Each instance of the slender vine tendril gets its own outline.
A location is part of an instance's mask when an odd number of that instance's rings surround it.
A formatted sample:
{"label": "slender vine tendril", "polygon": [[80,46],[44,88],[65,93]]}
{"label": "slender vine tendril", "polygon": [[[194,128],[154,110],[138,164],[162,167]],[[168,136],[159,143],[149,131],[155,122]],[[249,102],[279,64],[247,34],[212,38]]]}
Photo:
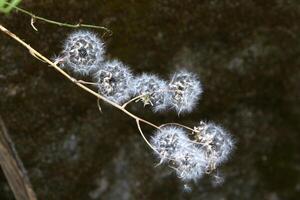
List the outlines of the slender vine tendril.
{"label": "slender vine tendril", "polygon": [[39,16],[36,15],[31,12],[19,7],[14,4],[5,1],[1,3],[4,4],[12,8],[13,8],[22,13],[30,16],[31,18],[31,23],[30,23],[32,27],[35,31],[38,31],[34,24],[36,21],[37,20],[43,21],[48,23],[60,26],[71,28],[86,28],[101,29],[107,32],[110,36],[112,35],[112,31],[105,27],[101,26],[86,24],[79,23],[75,24],[72,24],[60,22],[52,20]]}

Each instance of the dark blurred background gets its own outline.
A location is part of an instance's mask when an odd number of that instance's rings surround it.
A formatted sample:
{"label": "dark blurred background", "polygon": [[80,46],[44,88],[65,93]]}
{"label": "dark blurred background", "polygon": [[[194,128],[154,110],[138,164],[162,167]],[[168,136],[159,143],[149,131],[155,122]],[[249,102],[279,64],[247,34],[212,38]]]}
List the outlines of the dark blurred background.
{"label": "dark blurred background", "polygon": [[[214,121],[221,124],[234,135],[238,144],[230,160],[219,169],[225,180],[222,185],[217,186],[212,183],[211,177],[207,176],[194,185],[191,193],[185,193],[178,178],[166,167],[153,167],[158,161],[139,135],[134,121],[110,106],[102,104],[103,114],[99,113],[96,103],[96,99],[77,87],[45,64],[35,59],[19,44],[4,34],[0,33],[0,112],[24,164],[38,198],[49,200],[115,199],[126,200],[174,199],[237,200],[246,199],[285,200],[300,199],[300,71],[300,2],[296,0],[167,0],[97,0],[82,1],[78,0],[23,0],[19,6],[46,18],[67,22],[80,22],[101,25],[110,28],[113,32],[112,36],[105,35],[103,39],[107,45],[107,57],[119,59],[129,65],[135,73],[148,72],[158,74],[165,78],[173,71],[179,68],[186,68],[199,74],[204,86],[204,93],[198,106],[193,113],[179,117],[174,113],[153,114],[148,110],[141,107],[130,107],[130,110],[158,124],[173,121],[192,126],[198,124],[200,120]],[[16,11],[6,16],[1,13],[0,22],[46,56],[51,57],[60,51],[63,40],[73,30],[36,21],[37,33],[30,27],[30,18]],[[0,178],[0,200],[15,199],[4,176],[1,171]],[[152,129],[145,127],[146,136],[151,137]],[[100,36],[104,31],[98,31]]]}

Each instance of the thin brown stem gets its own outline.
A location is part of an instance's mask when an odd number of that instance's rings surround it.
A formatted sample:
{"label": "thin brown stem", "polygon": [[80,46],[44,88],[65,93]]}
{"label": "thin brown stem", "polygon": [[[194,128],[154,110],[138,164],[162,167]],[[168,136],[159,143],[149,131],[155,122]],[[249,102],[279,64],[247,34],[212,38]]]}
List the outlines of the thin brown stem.
{"label": "thin brown stem", "polygon": [[195,130],[187,126],[177,123],[166,123],[159,126],[159,128],[161,128],[165,126],[172,125],[178,126],[184,128],[193,132]]}
{"label": "thin brown stem", "polygon": [[4,122],[0,115],[0,165],[4,173],[12,191],[16,199],[17,200],[35,200],[37,199],[28,177],[25,169],[21,160],[20,159],[9,134]]}
{"label": "thin brown stem", "polygon": [[157,93],[173,92],[173,91],[175,92],[176,90],[158,90],[160,91],[149,92],[151,93],[142,94],[131,99],[123,104],[122,107],[124,108],[129,104],[135,101],[136,100],[137,100],[144,96],[149,95],[151,96],[152,95],[156,93]]}
{"label": "thin brown stem", "polygon": [[87,28],[102,29],[109,33],[111,35],[112,35],[112,31],[105,27],[101,26],[92,25],[79,23],[77,24],[72,24],[64,23],[52,20],[47,19],[43,17],[38,16],[26,10],[11,4],[8,2],[3,2],[6,4],[11,6],[16,9],[16,10],[21,12],[27,15],[31,16],[31,24],[32,28],[36,31],[38,31],[36,27],[34,25],[35,21],[38,20],[43,21],[48,23],[53,24],[60,26],[62,26],[70,28],[78,28],[82,27]]}
{"label": "thin brown stem", "polygon": [[163,124],[160,126],[158,126],[146,120],[141,118],[125,109],[126,105],[127,105],[131,102],[143,96],[143,95],[138,96],[132,99],[121,106],[114,102],[106,98],[100,94],[82,84],[95,84],[95,83],[83,81],[81,80],[77,80],[71,76],[59,67],[58,68],[57,63],[54,63],[34,49],[28,44],[26,43],[17,36],[8,30],[0,24],[0,30],[8,35],[28,49],[31,54],[36,58],[42,61],[47,63],[56,70],[60,73],[66,78],[75,84],[82,89],[91,94],[97,97],[97,104],[100,112],[102,112],[99,101],[100,99],[109,104],[120,110],[132,118],[136,120],[138,127],[139,130],[142,136],[145,141],[152,149],[156,151],[151,145],[145,137],[142,131],[141,132],[140,122],[142,122],[154,128],[160,130],[162,126],[173,125],[179,126],[191,131],[195,131],[193,129],[184,125],[176,123],[169,123]]}
{"label": "thin brown stem", "polygon": [[138,119],[136,119],[137,126],[140,133],[144,140],[151,149],[158,153],[158,152],[150,143],[146,138],[144,135],[140,125],[140,120]]}
{"label": "thin brown stem", "polygon": [[97,106],[100,113],[102,113],[102,109],[100,104],[100,100],[101,99],[97,98]]}
{"label": "thin brown stem", "polygon": [[0,23],[0,30],[8,35],[21,44],[30,51],[31,54],[35,55],[35,57],[44,61],[47,63],[60,73],[66,78],[87,92],[102,100],[120,110],[129,116],[133,118],[151,126],[157,129],[161,129],[156,125],[135,115],[116,103],[108,99],[96,92],[87,87],[81,83],[79,82],[68,74],[54,63],[40,53],[34,49],[28,44],[26,43],[17,36],[8,30],[3,26]]}
{"label": "thin brown stem", "polygon": [[148,94],[143,94],[138,96],[137,96],[124,103],[122,106],[122,108],[125,108],[126,106],[134,101],[135,101]]}
{"label": "thin brown stem", "polygon": [[87,85],[96,85],[98,84],[94,82],[90,82],[81,80],[75,80],[79,83],[81,83]]}

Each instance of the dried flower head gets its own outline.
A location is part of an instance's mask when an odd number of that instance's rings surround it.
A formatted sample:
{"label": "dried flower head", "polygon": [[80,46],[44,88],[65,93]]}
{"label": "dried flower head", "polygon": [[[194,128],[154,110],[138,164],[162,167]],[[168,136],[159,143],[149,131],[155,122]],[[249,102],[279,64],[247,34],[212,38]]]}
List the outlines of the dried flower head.
{"label": "dried flower head", "polygon": [[104,43],[94,34],[90,32],[86,31],[76,31],[69,36],[66,40],[64,44],[64,48],[60,57],[59,56],[61,66],[66,67],[78,74],[87,75],[94,71],[104,59],[103,57],[104,51]]}
{"label": "dried flower head", "polygon": [[145,73],[135,78],[134,83],[134,94],[137,96],[142,95],[146,95],[141,98],[144,103],[144,105],[151,105],[154,111],[161,111],[166,108],[166,102],[168,93],[167,90],[167,85],[165,81],[160,79],[155,75],[150,75]]}
{"label": "dried flower head", "polygon": [[192,145],[189,143],[189,139],[181,128],[178,128],[174,126],[166,126],[157,131],[152,138],[151,143],[154,148],[155,148],[160,160],[160,163],[167,161],[174,160],[174,156],[176,152],[181,150],[182,149],[187,148]]}
{"label": "dried flower head", "polygon": [[96,80],[99,93],[103,95],[116,103],[120,104],[127,100],[131,97],[132,93],[132,88],[133,76],[130,70],[121,62],[117,60],[113,60],[111,61],[105,62],[94,75],[94,79]]}
{"label": "dried flower head", "polygon": [[195,74],[183,70],[173,73],[170,83],[169,82],[170,98],[168,104],[178,112],[179,114],[183,112],[188,112],[192,111],[192,110],[196,104],[202,92],[202,89],[201,84],[198,78]]}
{"label": "dried flower head", "polygon": [[158,164],[164,163],[168,164],[172,169],[174,169],[179,178],[186,182],[194,180],[195,181],[200,178],[201,178],[205,171],[207,165],[207,161],[205,156],[205,152],[201,149],[197,148],[182,129],[174,126],[166,126],[157,131],[152,139],[151,144],[155,148],[160,159],[160,163]]}
{"label": "dried flower head", "polygon": [[173,163],[174,167],[171,168],[174,168],[179,178],[186,182],[191,181],[196,181],[202,177],[204,175],[207,163],[204,152],[192,146],[193,147],[191,147],[187,149],[182,149],[181,151],[177,151],[174,156],[175,158]]}
{"label": "dried flower head", "polygon": [[228,159],[229,155],[234,147],[234,142],[230,134],[226,132],[223,128],[213,123],[206,123],[202,121],[201,121],[199,126],[195,128],[195,138],[201,145],[199,147],[205,151],[207,160],[208,160],[209,165],[207,170],[213,170],[220,164]]}

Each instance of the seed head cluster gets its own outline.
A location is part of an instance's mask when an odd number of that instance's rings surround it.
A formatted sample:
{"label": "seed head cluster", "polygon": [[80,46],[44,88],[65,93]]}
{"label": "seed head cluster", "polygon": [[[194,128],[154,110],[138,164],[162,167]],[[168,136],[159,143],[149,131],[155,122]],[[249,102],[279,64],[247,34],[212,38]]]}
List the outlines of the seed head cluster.
{"label": "seed head cluster", "polygon": [[64,44],[64,48],[61,54],[58,59],[62,67],[64,66],[74,72],[83,75],[87,75],[97,69],[99,65],[104,59],[104,44],[101,39],[100,39],[94,34],[90,32],[86,31],[78,31],[71,34],[66,40]]}
{"label": "seed head cluster", "polygon": [[[127,65],[120,61],[115,59],[109,60],[104,58],[104,44],[101,39],[91,32],[85,31],[78,31],[71,34],[66,40],[62,52],[54,61],[60,66],[69,70],[76,74],[86,76],[95,81],[92,84],[96,86],[99,94],[116,103],[125,106],[124,102],[132,102],[134,97],[139,101],[143,102],[145,106],[151,106],[153,111],[157,112],[160,111],[174,110],[179,114],[193,111],[203,91],[200,80],[196,74],[182,69],[172,74],[168,81],[163,80],[156,75],[143,73],[140,75],[134,75]],[[220,126],[213,123],[202,122],[192,130],[181,125],[169,125],[161,126],[153,135],[149,144],[154,150],[159,159],[159,164],[165,164],[172,168],[180,179],[186,183],[192,181],[197,181],[205,174],[209,173],[214,170],[225,161],[227,160],[234,147],[234,143],[231,135]]]}
{"label": "seed head cluster", "polygon": [[200,179],[204,174],[209,173],[226,160],[233,149],[234,143],[231,136],[219,126],[212,123],[208,123],[200,122],[200,126],[196,127],[192,135],[188,136],[184,130],[175,126],[166,126],[155,132],[152,138],[151,143],[156,150],[156,153],[160,161],[159,163],[165,163],[175,170],[177,176],[185,182],[196,181]]}
{"label": "seed head cluster", "polygon": [[201,148],[205,149],[206,155],[208,159],[209,159],[211,163],[213,168],[217,167],[218,166],[228,159],[228,158],[234,147],[234,142],[230,134],[220,126],[213,123],[206,123],[202,121],[201,120],[198,127],[195,127],[195,140],[200,143]]}
{"label": "seed head cluster", "polygon": [[158,154],[160,159],[160,163],[171,160],[174,160],[174,152],[178,152],[190,146],[189,139],[186,135],[183,129],[171,126],[170,127],[168,126],[156,132],[154,137],[152,137],[152,144],[155,148],[156,149],[156,153]]}
{"label": "seed head cluster", "polygon": [[191,112],[199,99],[202,92],[200,81],[195,74],[182,70],[173,74],[172,78],[168,82],[160,78],[156,75],[142,73],[144,74],[134,76],[126,65],[120,61],[114,59],[112,60],[105,60],[104,54],[105,52],[105,46],[101,39],[99,38],[93,33],[86,31],[77,31],[69,35],[64,44],[64,47],[60,55],[54,59],[62,68],[66,68],[79,75],[90,76],[96,81],[99,93],[116,103],[121,104],[136,96],[141,96],[140,100],[144,101],[144,105],[152,106],[152,110],[156,112],[174,109],[180,114],[182,112]]}
{"label": "seed head cluster", "polygon": [[205,173],[206,161],[204,153],[200,151],[193,146],[189,149],[183,149],[182,151],[178,152],[175,153],[175,158],[173,163],[175,171],[178,177],[184,181],[184,182],[195,181],[199,180],[204,174]]}
{"label": "seed head cluster", "polygon": [[137,95],[145,95],[141,97],[142,101],[143,99],[144,105],[151,105],[154,111],[161,111],[166,109],[168,96],[167,85],[167,83],[163,80],[154,75],[145,74],[145,73],[141,75],[136,77],[134,81],[134,94]]}
{"label": "seed head cluster", "polygon": [[191,112],[197,103],[202,92],[202,88],[200,82],[195,74],[182,70],[177,72],[172,75],[171,80],[169,84],[170,95],[170,99],[169,103],[171,107],[175,109],[178,113],[187,112]]}
{"label": "seed head cluster", "polygon": [[132,92],[131,91],[133,80],[133,76],[131,72],[128,67],[127,67],[121,62],[117,60],[111,60],[113,61],[108,61],[103,64],[95,74],[94,72],[94,78],[96,81],[99,93],[100,93],[109,99],[115,102],[116,103],[120,104],[127,100],[131,97]]}

